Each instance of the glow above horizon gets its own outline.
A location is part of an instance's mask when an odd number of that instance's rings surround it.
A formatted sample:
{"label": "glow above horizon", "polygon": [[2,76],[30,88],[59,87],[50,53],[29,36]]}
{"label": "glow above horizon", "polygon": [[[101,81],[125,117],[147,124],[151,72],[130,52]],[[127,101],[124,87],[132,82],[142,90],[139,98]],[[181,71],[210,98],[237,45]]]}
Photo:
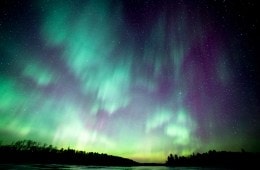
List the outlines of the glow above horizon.
{"label": "glow above horizon", "polygon": [[[29,17],[29,21],[25,21],[27,15],[22,16],[19,21],[33,24],[21,28],[15,24],[11,33],[5,30],[6,35],[5,41],[1,41],[1,51],[3,51],[3,61],[9,64],[2,67],[0,77],[0,140],[7,142],[23,139],[31,139],[52,144],[59,147],[69,147],[81,150],[105,153],[126,157],[143,162],[161,162],[165,161],[169,153],[185,155],[200,151],[206,151],[210,149],[225,150],[239,150],[243,147],[247,150],[253,150],[258,140],[248,132],[252,129],[247,126],[251,120],[241,120],[245,115],[245,106],[241,105],[243,96],[240,92],[239,81],[236,76],[236,72],[231,55],[240,55],[231,53],[219,28],[208,20],[215,18],[206,18],[195,7],[191,8],[191,4],[164,4],[158,9],[153,5],[152,9],[141,5],[136,7],[144,10],[136,14],[129,11],[127,4],[117,1],[92,1],[80,2],[50,1],[41,1],[32,3],[31,11],[36,11],[37,15]],[[140,18],[135,15],[145,12]]]}

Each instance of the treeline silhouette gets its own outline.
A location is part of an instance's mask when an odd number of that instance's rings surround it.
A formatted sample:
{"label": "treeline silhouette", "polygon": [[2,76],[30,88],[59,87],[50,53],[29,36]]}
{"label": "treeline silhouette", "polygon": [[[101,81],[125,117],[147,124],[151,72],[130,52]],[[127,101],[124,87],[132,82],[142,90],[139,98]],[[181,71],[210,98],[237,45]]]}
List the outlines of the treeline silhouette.
{"label": "treeline silhouette", "polygon": [[9,145],[0,145],[0,163],[3,164],[60,164],[83,165],[88,165],[111,166],[133,166],[139,164],[132,160],[116,156],[91,152],[78,151],[70,148],[64,149],[58,149],[51,145],[41,144],[37,142],[30,140],[25,140],[21,141],[18,141]]}
{"label": "treeline silhouette", "polygon": [[241,152],[234,152],[220,151],[218,152],[214,150],[210,150],[209,152],[200,154],[202,153],[193,154],[187,157],[170,154],[167,159],[166,164],[168,166],[174,166],[176,167],[181,166],[208,167],[227,167],[239,169],[247,167],[248,168],[253,166],[258,167],[259,167],[260,161],[260,153],[256,153],[246,152],[242,149]]}
{"label": "treeline silhouette", "polygon": [[105,154],[101,154],[93,152],[78,151],[70,148],[64,149],[63,148],[59,149],[51,145],[43,144],[30,140],[21,140],[13,143],[9,145],[0,145],[0,164],[56,164],[79,165],[108,166],[161,166],[163,165],[175,167],[183,166],[188,167],[188,166],[199,167],[231,167],[236,169],[240,169],[244,167],[248,168],[249,167],[254,166],[258,167],[260,163],[260,153],[256,153],[246,152],[243,150],[240,152],[228,152],[224,151],[218,152],[214,150],[210,151],[206,153],[202,153],[193,154],[187,157],[170,154],[165,164],[147,163],[139,163],[129,159]]}

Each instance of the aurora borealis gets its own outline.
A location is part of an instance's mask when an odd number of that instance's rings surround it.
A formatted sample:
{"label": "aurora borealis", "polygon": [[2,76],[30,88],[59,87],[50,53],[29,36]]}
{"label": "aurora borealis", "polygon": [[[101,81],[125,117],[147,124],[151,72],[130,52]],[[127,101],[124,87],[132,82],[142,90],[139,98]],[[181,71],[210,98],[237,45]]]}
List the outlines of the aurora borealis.
{"label": "aurora borealis", "polygon": [[59,147],[69,147],[81,150],[112,154],[129,158],[142,162],[164,162],[169,153],[185,155],[195,152],[205,152],[211,149],[233,151],[240,151],[242,147],[247,151],[260,151],[259,142],[260,117],[259,88],[259,64],[256,59],[256,27],[259,21],[254,14],[256,6],[252,1],[180,1],[94,0],[81,0],[69,1],[55,0],[23,1],[3,1],[1,3],[0,24],[0,141],[6,143],[22,139],[31,139]]}

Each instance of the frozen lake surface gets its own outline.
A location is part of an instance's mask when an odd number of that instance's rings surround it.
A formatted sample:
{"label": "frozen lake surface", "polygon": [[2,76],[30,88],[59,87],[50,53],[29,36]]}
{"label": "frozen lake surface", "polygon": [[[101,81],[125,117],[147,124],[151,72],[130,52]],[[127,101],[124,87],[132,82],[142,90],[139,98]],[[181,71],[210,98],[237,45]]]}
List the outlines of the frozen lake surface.
{"label": "frozen lake surface", "polygon": [[104,166],[91,166],[75,165],[71,165],[51,164],[46,164],[48,165],[40,164],[21,165],[9,164],[0,164],[0,169],[14,170],[15,169],[23,170],[32,169],[59,169],[64,170],[68,169],[73,170],[107,170],[105,169],[112,170],[201,170],[199,169],[208,170],[225,170],[222,168],[215,168],[189,167],[176,167],[156,166],[140,166],[128,167]]}

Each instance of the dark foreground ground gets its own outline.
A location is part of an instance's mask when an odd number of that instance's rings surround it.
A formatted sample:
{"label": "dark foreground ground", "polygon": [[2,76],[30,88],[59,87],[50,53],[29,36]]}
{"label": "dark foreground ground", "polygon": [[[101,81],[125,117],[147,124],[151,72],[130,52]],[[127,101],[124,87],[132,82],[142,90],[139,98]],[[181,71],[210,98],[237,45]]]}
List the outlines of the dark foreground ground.
{"label": "dark foreground ground", "polygon": [[78,151],[70,148],[66,149],[58,149],[50,145],[42,145],[36,142],[30,140],[26,140],[22,141],[19,141],[9,145],[0,145],[0,170],[6,166],[28,166],[33,167],[36,165],[42,166],[46,166],[46,167],[55,165],[68,166],[83,166],[88,167],[94,166],[95,168],[100,167],[114,167],[134,167],[152,167],[157,170],[172,167],[198,167],[217,168],[240,169],[252,169],[248,167],[255,167],[258,169],[260,165],[260,153],[254,153],[246,152],[243,150],[240,152],[227,152],[225,151],[217,152],[213,150],[202,154],[198,153],[186,157],[170,154],[164,164],[158,164],[148,163],[150,164],[141,163],[125,158],[105,154],[101,154],[92,152],[87,153],[83,151]]}
{"label": "dark foreground ground", "polygon": [[173,157],[172,153],[168,158],[165,165],[169,166],[182,167],[180,166],[193,167],[224,167],[232,169],[253,169],[248,167],[259,167],[255,169],[258,169],[260,166],[260,153],[256,153],[246,152],[242,150],[241,152],[231,152],[223,151],[217,152],[213,150],[214,151],[208,151],[210,152],[199,154],[201,153],[194,154],[187,157],[180,156],[174,155]]}

